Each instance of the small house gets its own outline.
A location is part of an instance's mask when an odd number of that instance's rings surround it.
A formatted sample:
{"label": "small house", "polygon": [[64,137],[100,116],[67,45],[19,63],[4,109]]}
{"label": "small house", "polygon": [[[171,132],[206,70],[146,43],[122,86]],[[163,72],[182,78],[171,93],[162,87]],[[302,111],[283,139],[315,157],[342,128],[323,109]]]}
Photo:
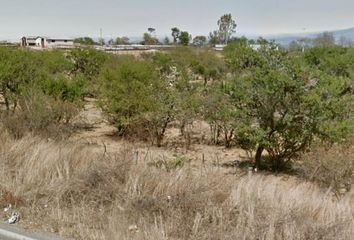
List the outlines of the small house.
{"label": "small house", "polygon": [[57,38],[51,38],[38,36],[36,37],[22,37],[21,42],[21,46],[23,47],[40,48],[44,49],[45,48],[70,48],[74,46],[74,42],[73,39]]}

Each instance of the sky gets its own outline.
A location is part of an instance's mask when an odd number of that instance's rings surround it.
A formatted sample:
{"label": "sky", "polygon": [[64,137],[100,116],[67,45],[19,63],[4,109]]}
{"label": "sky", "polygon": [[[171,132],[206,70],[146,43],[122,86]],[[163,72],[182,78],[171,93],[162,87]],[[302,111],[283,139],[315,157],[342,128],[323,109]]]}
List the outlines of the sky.
{"label": "sky", "polygon": [[74,37],[85,36],[96,38],[100,36],[100,28],[105,38],[113,38],[120,36],[140,37],[150,27],[155,28],[157,36],[170,36],[170,29],[175,26],[182,30],[190,32],[193,36],[200,35],[207,35],[211,31],[217,29],[217,21],[224,13],[231,13],[238,26],[236,36],[247,35],[262,35],[292,33],[314,32],[349,28],[354,27],[354,0],[153,0],[147,1],[135,0],[0,0],[0,39],[18,39],[24,36]]}

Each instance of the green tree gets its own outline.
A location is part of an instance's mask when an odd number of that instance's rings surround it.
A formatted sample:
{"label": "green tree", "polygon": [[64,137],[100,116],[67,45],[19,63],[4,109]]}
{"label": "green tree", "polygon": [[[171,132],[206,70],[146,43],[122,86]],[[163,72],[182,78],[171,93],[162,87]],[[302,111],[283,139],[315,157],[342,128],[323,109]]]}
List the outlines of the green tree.
{"label": "green tree", "polygon": [[304,55],[306,62],[311,66],[322,71],[328,73],[326,74],[344,77],[350,77],[351,72],[353,71],[353,67],[354,59],[352,53],[346,48],[340,46],[334,45],[328,46],[318,46],[308,49],[307,50]]}
{"label": "green tree", "polygon": [[206,36],[197,36],[193,38],[193,44],[197,46],[203,46],[207,43],[207,39]]}
{"label": "green tree", "polygon": [[202,109],[203,118],[210,124],[211,134],[211,142],[215,144],[219,144],[220,138],[222,135],[223,141],[225,147],[231,147],[232,142],[234,137],[235,123],[238,121],[235,119],[239,118],[240,111],[233,104],[231,100],[231,95],[225,94],[227,90],[225,85],[219,82],[216,82],[208,88],[206,90],[204,93]]}
{"label": "green tree", "polygon": [[191,35],[186,31],[182,31],[180,34],[179,38],[180,42],[180,44],[185,45],[185,46],[189,45],[190,39],[191,39]]}
{"label": "green tree", "polygon": [[39,56],[40,56],[38,52],[33,52],[25,50],[12,49],[8,48],[0,48],[0,90],[3,97],[5,101],[6,109],[10,110],[11,106],[15,110],[17,106],[19,96],[20,96],[24,86],[28,85],[34,82],[42,76],[41,71],[42,62]]}
{"label": "green tree", "polygon": [[220,43],[220,41],[219,32],[215,30],[215,31],[209,33],[209,43],[212,45],[216,45],[216,44]]}
{"label": "green tree", "polygon": [[233,68],[243,73],[235,76],[226,93],[231,96],[233,105],[242,113],[243,118],[235,123],[235,139],[238,144],[247,149],[251,148],[256,150],[255,160],[256,168],[260,166],[262,155],[265,150],[273,161],[273,167],[277,169],[284,161],[292,158],[309,147],[315,138],[333,142],[339,141],[351,131],[353,122],[352,113],[353,96],[345,91],[351,85],[348,79],[327,74],[313,69],[303,64],[303,59],[296,57],[292,58],[275,46],[271,45],[263,46],[259,51],[241,50],[244,54],[249,52],[250,56],[245,59],[252,64],[245,64],[236,59],[239,45],[235,43],[228,46],[225,51],[227,59]]}
{"label": "green tree", "polygon": [[148,33],[144,33],[143,38],[143,44],[146,45],[154,45],[158,44],[158,39],[155,38]]}
{"label": "green tree", "polygon": [[103,53],[90,48],[84,48],[86,49],[78,48],[70,51],[68,55],[68,59],[69,59],[73,62],[73,66],[71,72],[73,75],[83,74],[86,78],[91,80],[98,76],[104,63],[106,59],[106,55]]}
{"label": "green tree", "polygon": [[80,37],[82,38],[78,38],[74,39],[74,43],[76,43],[86,45],[93,45],[97,44],[92,38],[88,37]]}
{"label": "green tree", "polygon": [[161,77],[155,66],[148,61],[127,60],[118,65],[116,70],[110,69],[103,74],[102,90],[100,100],[103,110],[108,113],[111,119],[116,125],[122,135],[131,127],[147,129],[151,137],[151,141],[158,146],[161,146],[168,123],[173,120],[173,95],[169,90],[168,83],[165,79]]}
{"label": "green tree", "polygon": [[236,72],[238,74],[248,71],[254,67],[262,63],[262,59],[260,54],[256,51],[251,48],[248,42],[244,39],[240,39],[231,43],[232,47],[226,48],[224,52],[226,62],[227,62],[230,67],[232,71]]}
{"label": "green tree", "polygon": [[172,32],[171,34],[173,38],[174,43],[176,44],[180,36],[180,32],[179,28],[175,27],[174,26],[171,30]]}
{"label": "green tree", "polygon": [[128,45],[130,40],[128,37],[122,36],[124,37],[117,37],[115,41],[115,44],[120,45]]}
{"label": "green tree", "polygon": [[221,43],[226,44],[227,44],[232,34],[236,32],[236,29],[237,25],[231,14],[223,14],[225,15],[221,16],[217,23],[219,27],[219,29],[218,31],[221,42]]}
{"label": "green tree", "polygon": [[148,31],[150,34],[151,35],[155,33],[156,31],[156,29],[151,27],[150,28],[149,26]]}

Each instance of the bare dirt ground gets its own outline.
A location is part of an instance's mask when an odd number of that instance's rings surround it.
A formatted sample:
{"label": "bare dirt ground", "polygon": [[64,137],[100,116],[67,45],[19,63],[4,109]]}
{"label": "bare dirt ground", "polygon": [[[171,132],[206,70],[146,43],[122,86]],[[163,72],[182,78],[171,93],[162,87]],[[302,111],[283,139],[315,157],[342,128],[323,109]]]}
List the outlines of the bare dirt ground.
{"label": "bare dirt ground", "polygon": [[[175,128],[169,128],[166,133],[165,141],[165,145],[160,148],[153,146],[149,143],[143,142],[133,142],[122,139],[116,135],[116,128],[107,121],[103,113],[96,104],[96,100],[91,98],[87,98],[84,109],[79,116],[79,120],[91,127],[87,130],[82,130],[73,135],[70,140],[72,141],[86,143],[92,145],[100,145],[102,152],[113,153],[117,153],[127,148],[134,149],[133,153],[138,161],[149,161],[153,159],[170,159],[179,156],[184,156],[191,160],[192,166],[200,166],[201,164],[214,165],[222,164],[236,161],[241,161],[249,158],[244,150],[236,148],[232,148],[228,149],[222,146],[218,146],[196,143],[192,143],[188,148],[183,146],[179,130]],[[193,137],[200,137],[204,138],[208,137],[209,131],[209,126],[204,122],[196,122],[193,126]]]}

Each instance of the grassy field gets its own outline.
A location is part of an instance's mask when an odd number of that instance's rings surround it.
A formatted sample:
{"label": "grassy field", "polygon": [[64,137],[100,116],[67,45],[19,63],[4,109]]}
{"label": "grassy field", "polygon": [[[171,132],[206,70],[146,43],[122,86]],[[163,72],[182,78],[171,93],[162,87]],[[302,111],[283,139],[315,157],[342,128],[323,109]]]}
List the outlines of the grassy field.
{"label": "grassy field", "polygon": [[135,162],[133,149],[125,146],[119,152],[106,154],[100,145],[66,142],[59,142],[28,136],[20,140],[13,140],[3,132],[0,137],[1,170],[0,179],[2,197],[0,203],[4,206],[10,202],[22,215],[20,226],[37,230],[55,232],[62,236],[77,239],[302,239],[354,239],[354,194],[353,190],[339,200],[333,197],[331,193],[310,183],[291,177],[257,174],[250,177],[244,174],[226,174],[223,170],[208,164],[202,168],[196,168],[187,163],[181,167],[166,169],[153,166],[148,160]]}

